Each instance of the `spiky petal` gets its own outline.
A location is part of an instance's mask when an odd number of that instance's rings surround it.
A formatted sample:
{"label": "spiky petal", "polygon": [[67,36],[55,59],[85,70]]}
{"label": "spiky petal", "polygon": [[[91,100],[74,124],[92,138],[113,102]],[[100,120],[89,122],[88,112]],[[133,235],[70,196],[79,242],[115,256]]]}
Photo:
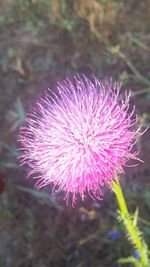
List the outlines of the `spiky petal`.
{"label": "spiky petal", "polygon": [[139,135],[139,127],[136,131],[134,126],[138,119],[134,115],[134,110],[129,112],[129,95],[126,94],[124,101],[120,95],[120,83],[114,84],[110,81],[101,82],[94,77],[91,81],[84,76],[79,77],[78,75],[73,77],[72,81],[67,79],[62,82],[57,84],[55,93],[48,89],[43,98],[38,101],[36,105],[27,116],[26,124],[21,130],[19,140],[21,144],[21,149],[23,153],[20,158],[21,164],[27,164],[31,170],[29,174],[38,179],[36,185],[37,189],[52,183],[54,186],[54,190],[64,190],[67,198],[70,193],[72,193],[72,202],[75,203],[77,192],[83,199],[87,191],[93,198],[101,198],[102,192],[102,187],[106,185],[110,186],[110,182],[114,177],[115,173],[119,173],[123,172],[123,167],[128,159],[135,159],[137,153],[131,150]]}

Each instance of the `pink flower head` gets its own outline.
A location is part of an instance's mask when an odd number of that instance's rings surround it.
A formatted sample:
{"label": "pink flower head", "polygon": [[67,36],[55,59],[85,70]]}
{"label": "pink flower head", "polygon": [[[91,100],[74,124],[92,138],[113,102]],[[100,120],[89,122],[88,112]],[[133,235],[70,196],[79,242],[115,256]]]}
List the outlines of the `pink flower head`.
{"label": "pink flower head", "polygon": [[134,115],[134,110],[129,111],[129,96],[127,93],[124,100],[119,94],[120,88],[120,83],[114,84],[110,81],[101,82],[94,77],[91,81],[84,76],[75,75],[72,81],[67,79],[56,85],[56,93],[48,89],[43,98],[39,100],[28,116],[27,114],[26,125],[21,130],[19,139],[23,153],[20,158],[21,164],[27,164],[31,170],[29,174],[38,179],[36,185],[38,189],[52,183],[55,190],[65,190],[67,200],[70,193],[72,194],[72,203],[74,204],[76,200],[76,194],[79,193],[83,201],[86,192],[94,198],[100,199],[102,194],[102,187],[105,185],[110,186],[112,178],[113,180],[116,173],[123,173],[123,167],[128,159],[136,159],[137,152],[133,152],[132,148],[140,134],[140,128],[135,130],[134,127],[138,120]]}

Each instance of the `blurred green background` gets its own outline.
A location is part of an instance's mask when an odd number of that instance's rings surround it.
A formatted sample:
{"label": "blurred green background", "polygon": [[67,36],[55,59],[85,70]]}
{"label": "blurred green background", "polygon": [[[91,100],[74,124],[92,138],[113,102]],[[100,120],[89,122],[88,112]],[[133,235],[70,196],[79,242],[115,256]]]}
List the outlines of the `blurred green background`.
{"label": "blurred green background", "polygon": [[[83,73],[89,76],[94,73],[100,80],[109,77],[123,82],[123,88],[132,89],[132,96],[131,103],[136,105],[136,109],[144,128],[150,126],[150,30],[150,0],[143,1],[73,0],[0,0],[0,124],[1,128],[0,135],[0,266],[7,267],[101,267],[109,266],[114,267],[118,266],[116,260],[120,257],[125,257],[135,254],[125,237],[123,226],[117,222],[115,196],[107,189],[105,193],[103,201],[94,201],[87,199],[83,204],[79,201],[73,210],[70,204],[68,208],[62,200],[62,194],[58,194],[55,199],[51,198],[50,188],[38,192],[33,189],[34,181],[26,180],[27,170],[18,166],[17,138],[19,126],[24,122],[26,112],[47,87],[53,88],[57,80],[60,80],[75,73]],[[139,226],[144,233],[145,239],[150,246],[150,161],[149,156],[150,150],[149,129],[137,143],[140,150],[140,156],[144,162],[133,168],[125,168],[126,177],[122,176],[121,180],[130,211],[134,212],[139,205]]]}

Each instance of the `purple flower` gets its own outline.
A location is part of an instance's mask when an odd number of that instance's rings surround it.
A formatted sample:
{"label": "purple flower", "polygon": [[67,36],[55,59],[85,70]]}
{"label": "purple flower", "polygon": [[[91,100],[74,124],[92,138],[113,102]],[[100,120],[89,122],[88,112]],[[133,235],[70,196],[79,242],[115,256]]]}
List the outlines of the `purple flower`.
{"label": "purple flower", "polygon": [[115,174],[123,172],[123,167],[129,159],[137,159],[137,152],[132,148],[140,134],[140,128],[134,127],[138,120],[134,113],[134,109],[129,112],[129,94],[126,93],[124,100],[120,95],[120,83],[113,84],[111,81],[99,81],[94,77],[92,81],[83,76],[75,75],[72,80],[67,79],[62,82],[57,84],[55,92],[48,89],[44,97],[38,101],[36,105],[27,116],[25,126],[21,128],[19,140],[21,144],[22,155],[20,158],[21,165],[26,164],[31,168],[29,175],[37,179],[36,186],[38,189],[52,183],[55,190],[64,190],[66,200],[71,192],[72,198],[72,204],[75,204],[77,192],[84,199],[86,192],[93,198],[101,199],[102,193],[102,189],[104,185],[111,187],[111,180],[114,179]]}
{"label": "purple flower", "polygon": [[138,261],[140,259],[140,255],[138,249],[137,249],[135,250],[134,251],[134,256]]}
{"label": "purple flower", "polygon": [[108,237],[112,239],[112,240],[116,240],[120,238],[121,237],[121,233],[119,231],[115,230],[110,230],[108,233]]}

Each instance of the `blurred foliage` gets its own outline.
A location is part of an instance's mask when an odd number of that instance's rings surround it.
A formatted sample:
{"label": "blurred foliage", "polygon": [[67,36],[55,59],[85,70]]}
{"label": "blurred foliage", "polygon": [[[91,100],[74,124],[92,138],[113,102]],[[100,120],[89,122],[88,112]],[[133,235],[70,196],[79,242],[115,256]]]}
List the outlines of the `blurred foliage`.
{"label": "blurred foliage", "polygon": [[[2,142],[1,146],[2,146],[3,155],[5,155],[2,160],[0,162],[0,168],[3,169],[18,169],[19,167],[18,163],[17,162],[17,158],[19,155],[19,154],[15,146],[14,145],[10,145],[6,143]],[[5,156],[6,156],[7,160],[5,160]]]}
{"label": "blurred foliage", "polygon": [[15,131],[18,127],[22,125],[25,119],[25,112],[21,101],[19,97],[16,100],[14,107],[14,109],[9,111],[7,114],[7,120],[9,120],[11,124],[10,131],[11,132]]}

